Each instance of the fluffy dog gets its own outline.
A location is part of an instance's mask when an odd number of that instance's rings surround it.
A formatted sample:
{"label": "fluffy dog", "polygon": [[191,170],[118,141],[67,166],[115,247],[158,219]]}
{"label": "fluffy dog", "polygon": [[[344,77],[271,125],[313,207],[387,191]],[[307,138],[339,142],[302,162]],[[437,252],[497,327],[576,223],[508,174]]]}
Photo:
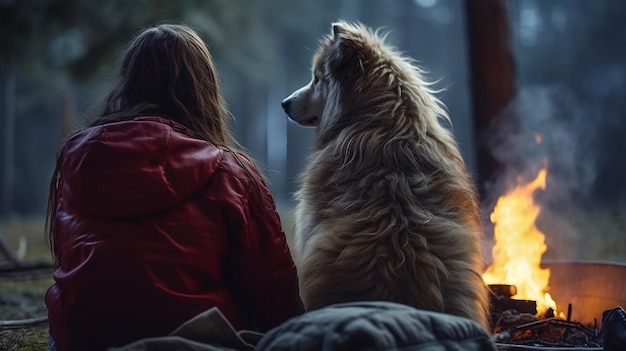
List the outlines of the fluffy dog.
{"label": "fluffy dog", "polygon": [[385,42],[385,37],[358,23],[338,22],[333,24],[331,33],[323,38],[314,58],[310,83],[283,100],[282,104],[289,118],[301,125],[317,128],[308,162],[300,177],[301,187],[295,196],[298,201],[295,213],[295,259],[299,272],[301,295],[307,310],[341,302],[371,300],[386,300],[469,318],[488,328],[488,291],[481,277],[483,263],[480,241],[483,229],[479,218],[476,191],[451,132],[439,124],[440,119],[450,122],[444,106],[434,95],[432,84],[422,79],[423,71]]}

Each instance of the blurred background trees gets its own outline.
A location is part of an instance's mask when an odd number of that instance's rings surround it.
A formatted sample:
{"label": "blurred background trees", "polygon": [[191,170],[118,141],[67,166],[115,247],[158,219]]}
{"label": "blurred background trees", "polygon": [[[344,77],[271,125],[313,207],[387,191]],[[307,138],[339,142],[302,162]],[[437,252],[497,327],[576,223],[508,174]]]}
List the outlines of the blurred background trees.
{"label": "blurred background trees", "polygon": [[[486,154],[478,152],[476,145],[486,145],[489,155],[503,165],[496,181],[477,177],[479,184],[487,190],[483,198],[487,212],[493,198],[502,193],[502,185],[548,159],[550,196],[542,197],[552,217],[561,219],[547,224],[574,246],[586,235],[595,235],[593,227],[616,232],[626,224],[626,188],[622,185],[626,172],[622,158],[626,150],[624,113],[626,108],[626,4],[619,0],[592,1],[580,0],[502,0],[508,17],[515,78],[512,101],[487,119],[516,121],[510,125],[496,122],[486,133],[474,134],[470,54],[467,7],[474,6],[472,0],[212,0],[145,0],[137,1],[115,0],[100,1],[76,0],[2,0],[0,10],[0,217],[40,217],[44,214],[49,177],[59,142],[75,127],[82,125],[85,111],[105,86],[123,47],[141,28],[163,21],[186,22],[201,32],[216,60],[225,97],[237,121],[233,126],[240,141],[263,164],[280,207],[289,212],[297,175],[306,156],[314,132],[289,122],[280,106],[280,100],[309,80],[311,58],[319,39],[336,19],[359,20],[370,26],[390,30],[389,40],[427,70],[429,79],[438,80],[436,87],[446,89],[439,95],[449,109],[455,133],[471,171],[477,174]],[[572,226],[585,233],[575,239],[566,237]],[[626,244],[618,244],[619,259],[626,259]]]}

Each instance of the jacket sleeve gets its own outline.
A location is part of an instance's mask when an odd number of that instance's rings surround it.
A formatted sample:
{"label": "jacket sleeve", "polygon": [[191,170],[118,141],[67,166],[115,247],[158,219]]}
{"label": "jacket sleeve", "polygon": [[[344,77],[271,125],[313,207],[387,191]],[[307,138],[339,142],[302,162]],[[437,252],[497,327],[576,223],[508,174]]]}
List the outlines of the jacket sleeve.
{"label": "jacket sleeve", "polygon": [[234,294],[240,297],[241,301],[250,315],[254,320],[259,331],[266,331],[280,324],[290,318],[303,313],[303,306],[299,294],[297,272],[289,251],[279,217],[271,194],[258,174],[252,174],[258,177],[258,187],[252,181],[247,188],[247,194],[243,198],[243,209],[244,224],[241,228],[243,232],[235,234],[231,249],[233,275],[240,278],[234,281]]}

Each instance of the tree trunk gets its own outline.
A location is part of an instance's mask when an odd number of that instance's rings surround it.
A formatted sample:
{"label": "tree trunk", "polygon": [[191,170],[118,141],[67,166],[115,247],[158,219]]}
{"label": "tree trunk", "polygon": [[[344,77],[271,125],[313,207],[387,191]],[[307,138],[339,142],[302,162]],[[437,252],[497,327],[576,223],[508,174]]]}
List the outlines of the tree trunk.
{"label": "tree trunk", "polygon": [[493,180],[503,168],[501,162],[494,157],[489,146],[491,132],[505,126],[513,131],[519,129],[518,123],[512,115],[503,113],[504,109],[512,100],[516,94],[516,87],[515,66],[510,41],[510,32],[506,7],[502,0],[465,0],[469,54],[470,78],[472,95],[473,115],[479,193],[485,198],[485,184]]}

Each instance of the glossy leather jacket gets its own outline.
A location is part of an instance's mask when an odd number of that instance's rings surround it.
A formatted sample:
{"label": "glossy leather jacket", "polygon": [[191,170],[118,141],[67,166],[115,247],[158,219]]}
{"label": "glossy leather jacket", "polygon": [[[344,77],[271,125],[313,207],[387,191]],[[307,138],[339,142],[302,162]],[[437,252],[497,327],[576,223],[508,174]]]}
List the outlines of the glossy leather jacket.
{"label": "glossy leather jacket", "polygon": [[299,298],[296,272],[273,200],[260,175],[250,162],[196,138],[182,125],[162,117],[140,117],[133,120],[89,128],[69,139],[63,153],[55,221],[57,229],[53,249],[60,263],[54,274],[55,283],[46,294],[51,333],[60,351],[104,349],[147,337],[167,335],[189,318],[216,305],[236,329],[254,329],[265,331],[302,312],[302,305]]}

